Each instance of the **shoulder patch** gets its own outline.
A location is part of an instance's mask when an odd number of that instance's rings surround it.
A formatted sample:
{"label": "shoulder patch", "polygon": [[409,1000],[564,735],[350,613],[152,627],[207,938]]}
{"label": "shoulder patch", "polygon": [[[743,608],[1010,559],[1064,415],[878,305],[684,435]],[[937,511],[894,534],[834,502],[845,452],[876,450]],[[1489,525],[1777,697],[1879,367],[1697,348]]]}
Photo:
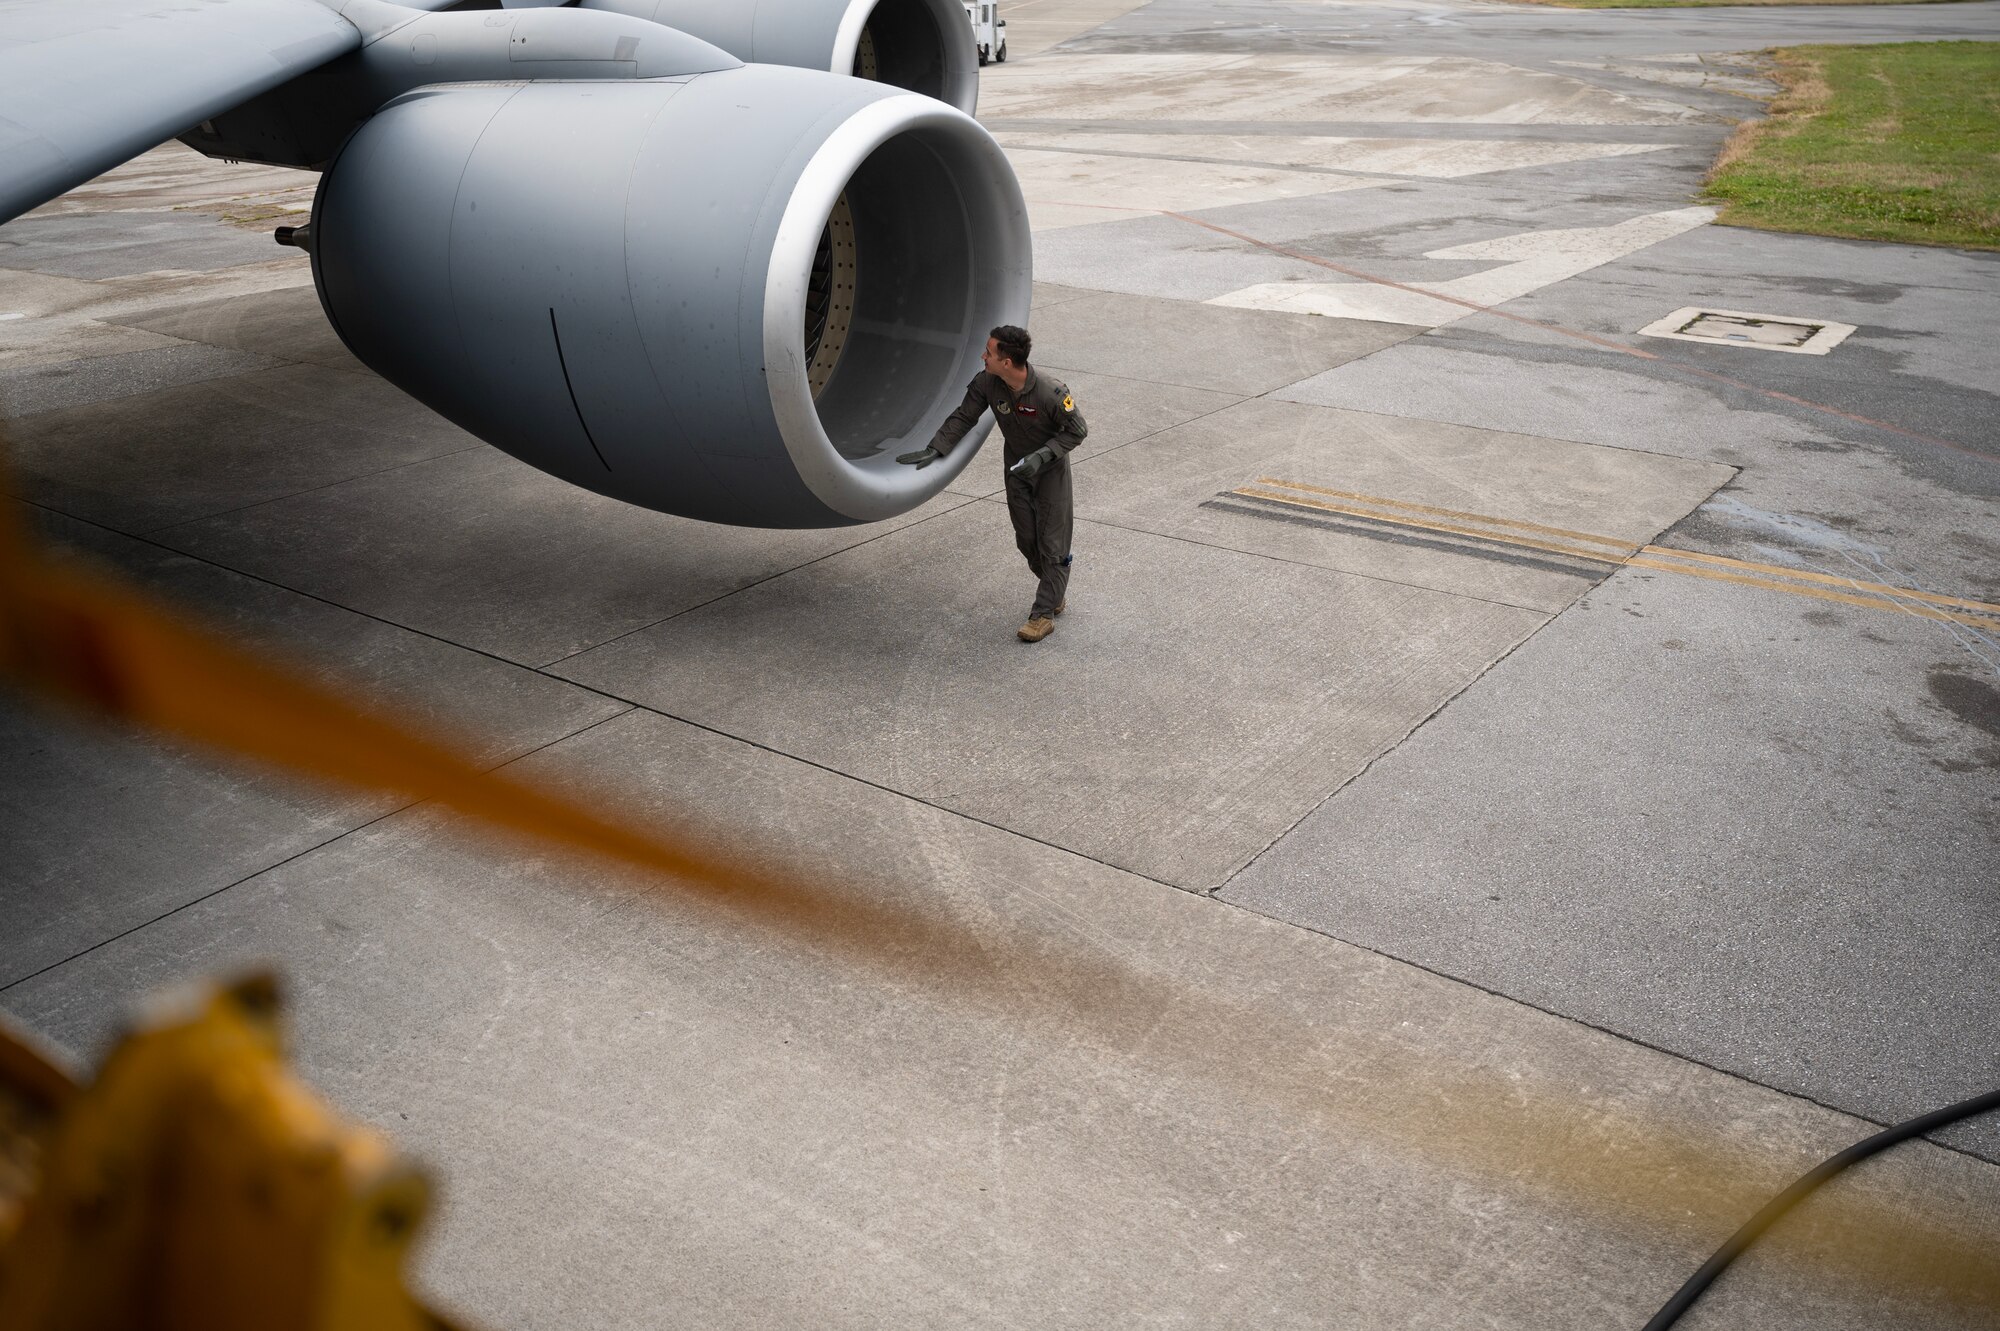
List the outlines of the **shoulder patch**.
{"label": "shoulder patch", "polygon": [[1072,396],[1066,392],[1062,401],[1062,409],[1065,411],[1074,411],[1075,405]]}

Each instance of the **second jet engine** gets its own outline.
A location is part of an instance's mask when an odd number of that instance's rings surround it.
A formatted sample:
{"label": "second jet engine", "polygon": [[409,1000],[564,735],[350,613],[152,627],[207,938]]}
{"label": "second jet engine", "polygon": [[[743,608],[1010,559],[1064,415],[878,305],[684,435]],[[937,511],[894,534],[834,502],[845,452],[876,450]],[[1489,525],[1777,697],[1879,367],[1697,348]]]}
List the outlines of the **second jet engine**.
{"label": "second jet engine", "polygon": [[970,114],[975,110],[978,85],[978,53],[960,0],[579,0],[583,9],[609,11],[643,18],[696,36],[747,62],[792,65],[880,81],[945,101]]}

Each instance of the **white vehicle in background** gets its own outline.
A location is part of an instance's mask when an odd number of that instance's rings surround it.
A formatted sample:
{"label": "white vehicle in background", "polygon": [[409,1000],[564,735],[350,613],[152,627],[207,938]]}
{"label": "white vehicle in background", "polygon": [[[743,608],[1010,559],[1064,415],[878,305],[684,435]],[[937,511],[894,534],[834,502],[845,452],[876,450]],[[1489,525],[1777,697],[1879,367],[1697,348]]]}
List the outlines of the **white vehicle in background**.
{"label": "white vehicle in background", "polygon": [[963,0],[964,8],[972,27],[980,66],[991,62],[1003,62],[1007,59],[1006,20],[997,18],[995,0]]}

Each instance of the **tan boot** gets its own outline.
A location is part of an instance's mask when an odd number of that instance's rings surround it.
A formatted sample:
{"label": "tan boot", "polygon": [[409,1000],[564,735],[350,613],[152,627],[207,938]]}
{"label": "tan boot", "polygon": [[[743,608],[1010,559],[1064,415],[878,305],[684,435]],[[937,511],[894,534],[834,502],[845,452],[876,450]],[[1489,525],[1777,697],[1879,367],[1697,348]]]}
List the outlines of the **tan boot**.
{"label": "tan boot", "polygon": [[1017,631],[1017,635],[1021,640],[1032,643],[1041,641],[1052,632],[1054,626],[1053,617],[1039,616],[1030,619]]}

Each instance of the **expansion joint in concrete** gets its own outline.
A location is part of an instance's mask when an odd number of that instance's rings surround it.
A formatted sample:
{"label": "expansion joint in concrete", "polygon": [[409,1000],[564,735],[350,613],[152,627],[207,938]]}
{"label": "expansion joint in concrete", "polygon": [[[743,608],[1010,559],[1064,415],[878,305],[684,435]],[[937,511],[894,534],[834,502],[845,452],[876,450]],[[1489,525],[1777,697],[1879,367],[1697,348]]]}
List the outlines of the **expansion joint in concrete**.
{"label": "expansion joint in concrete", "polygon": [[[547,675],[557,665],[639,634],[766,583],[874,543],[902,531],[930,522],[978,501],[976,496],[953,495],[962,502],[946,504],[934,512],[910,522],[887,528],[868,538],[787,567],[684,607],[670,614],[637,626],[627,631],[530,668]],[[573,685],[577,682],[558,675],[548,676]]]}
{"label": "expansion joint in concrete", "polygon": [[[272,496],[239,506],[205,513],[193,518],[178,518],[162,525],[119,534],[144,539],[157,535],[164,535],[180,527],[240,514],[334,489],[359,481],[434,463],[443,459],[486,450],[486,445],[474,443],[465,447],[402,462],[370,471],[359,472],[327,483],[280,495]],[[312,364],[308,362],[285,362],[292,365]]]}
{"label": "expansion joint in concrete", "polygon": [[[114,943],[143,931],[275,871],[337,844],[373,826],[431,802],[428,798],[403,802],[377,815],[178,905],[143,922],[106,937],[60,960],[49,963],[31,972],[0,984],[0,994],[57,970]],[[629,705],[624,709],[489,765],[480,770],[495,772],[551,747],[579,737],[633,710]]]}

